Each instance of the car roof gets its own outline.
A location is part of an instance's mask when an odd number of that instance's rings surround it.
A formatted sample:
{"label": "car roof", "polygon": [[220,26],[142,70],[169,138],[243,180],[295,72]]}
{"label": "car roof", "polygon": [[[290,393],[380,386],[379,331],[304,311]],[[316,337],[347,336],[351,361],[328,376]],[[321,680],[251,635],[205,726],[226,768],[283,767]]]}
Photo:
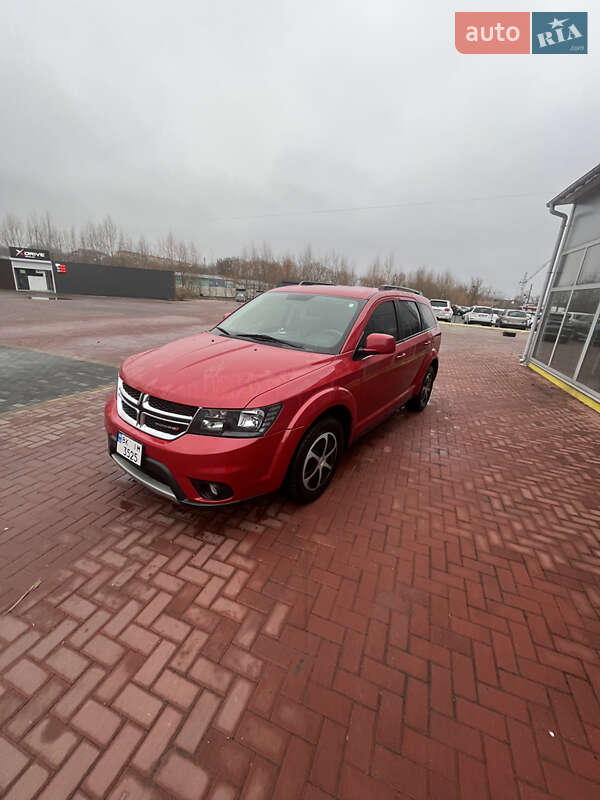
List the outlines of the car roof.
{"label": "car roof", "polygon": [[366,300],[378,295],[408,296],[412,299],[416,299],[423,296],[412,292],[399,289],[380,289],[372,287],[340,285],[310,284],[295,284],[275,288],[269,291],[276,292],[288,292],[347,297]]}

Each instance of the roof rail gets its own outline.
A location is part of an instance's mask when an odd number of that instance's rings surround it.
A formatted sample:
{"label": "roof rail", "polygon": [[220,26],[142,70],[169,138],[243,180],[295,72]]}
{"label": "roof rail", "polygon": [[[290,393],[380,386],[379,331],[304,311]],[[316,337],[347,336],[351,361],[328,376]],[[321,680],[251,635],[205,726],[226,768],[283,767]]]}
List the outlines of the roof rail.
{"label": "roof rail", "polygon": [[307,286],[314,285],[326,285],[331,286],[335,285],[333,282],[329,281],[316,281],[302,280],[304,281],[300,281],[298,285],[303,285]]}
{"label": "roof rail", "polygon": [[419,294],[423,294],[420,290],[413,288],[401,286],[391,285],[385,284],[378,287],[378,290],[381,291],[393,290],[409,292]]}

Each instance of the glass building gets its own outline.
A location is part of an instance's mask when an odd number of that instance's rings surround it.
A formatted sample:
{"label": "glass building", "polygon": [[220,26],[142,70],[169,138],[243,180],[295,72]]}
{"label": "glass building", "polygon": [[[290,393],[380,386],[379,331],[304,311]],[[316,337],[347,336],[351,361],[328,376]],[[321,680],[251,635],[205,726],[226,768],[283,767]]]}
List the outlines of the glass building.
{"label": "glass building", "polygon": [[548,205],[552,213],[556,213],[556,206],[570,206],[558,213],[563,219],[546,287],[540,299],[543,311],[541,319],[528,344],[524,361],[536,365],[596,401],[600,401],[600,164],[555,197]]}

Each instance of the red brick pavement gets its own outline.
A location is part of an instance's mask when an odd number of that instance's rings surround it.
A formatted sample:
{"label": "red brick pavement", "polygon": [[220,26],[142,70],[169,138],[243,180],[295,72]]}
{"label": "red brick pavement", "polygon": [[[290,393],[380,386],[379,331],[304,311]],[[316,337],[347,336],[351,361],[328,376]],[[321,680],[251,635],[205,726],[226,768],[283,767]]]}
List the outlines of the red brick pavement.
{"label": "red brick pavement", "polygon": [[520,344],[489,331],[446,329],[442,367],[430,409],[418,416],[399,413],[351,450],[327,495],[310,507],[299,508],[276,496],[211,513],[179,509],[147,493],[115,469],[106,456],[101,414],[105,390],[67,398],[0,417],[3,469],[0,475],[0,608],[5,608],[39,577],[43,582],[9,615],[0,615],[0,793],[7,798],[174,798],[310,800],[425,800],[586,800],[600,797],[600,459],[600,418],[516,363]]}

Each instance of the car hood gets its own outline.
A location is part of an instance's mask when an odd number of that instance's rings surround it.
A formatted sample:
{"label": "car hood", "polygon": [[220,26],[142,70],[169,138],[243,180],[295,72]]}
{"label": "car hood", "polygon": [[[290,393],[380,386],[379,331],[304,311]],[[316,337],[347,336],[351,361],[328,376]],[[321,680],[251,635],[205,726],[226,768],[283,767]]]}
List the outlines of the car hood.
{"label": "car hood", "polygon": [[157,397],[185,404],[207,407],[242,408],[258,395],[278,387],[315,369],[332,360],[335,356],[290,349],[205,333],[201,333],[131,357],[125,361],[121,369],[121,376],[125,382],[135,388]]}

